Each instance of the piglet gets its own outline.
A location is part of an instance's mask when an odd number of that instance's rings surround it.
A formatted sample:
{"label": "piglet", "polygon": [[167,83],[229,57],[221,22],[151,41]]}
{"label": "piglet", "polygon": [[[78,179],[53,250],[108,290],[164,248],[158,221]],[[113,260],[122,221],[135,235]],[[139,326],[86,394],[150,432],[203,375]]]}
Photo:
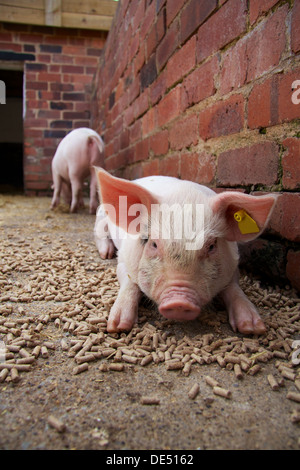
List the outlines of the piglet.
{"label": "piglet", "polygon": [[96,169],[99,185],[101,204],[98,209],[94,231],[95,241],[101,258],[112,258],[116,247],[118,251],[117,275],[120,285],[118,296],[110,312],[107,328],[110,333],[130,329],[137,320],[138,304],[143,293],[156,304],[160,313],[167,318],[181,321],[194,319],[199,316],[204,306],[219,294],[223,300],[228,311],[230,324],[234,330],[246,334],[263,334],[267,330],[256,309],[240,288],[238,281],[238,269],[239,255],[237,242],[245,242],[253,239],[260,235],[266,226],[271,215],[276,199],[275,195],[254,196],[232,191],[217,194],[210,189],[199,184],[170,177],[156,176],[138,179],[133,182],[112,176],[102,169]]}
{"label": "piglet", "polygon": [[100,136],[94,130],[87,128],[79,128],[72,131],[64,137],[58,146],[52,162],[52,168],[53,186],[54,190],[51,207],[53,210],[59,203],[61,193],[66,203],[70,205],[70,212],[76,212],[83,204],[82,190],[84,181],[89,175],[91,176],[90,185],[90,213],[95,215],[98,204],[96,175],[93,166],[104,166],[104,144]]}

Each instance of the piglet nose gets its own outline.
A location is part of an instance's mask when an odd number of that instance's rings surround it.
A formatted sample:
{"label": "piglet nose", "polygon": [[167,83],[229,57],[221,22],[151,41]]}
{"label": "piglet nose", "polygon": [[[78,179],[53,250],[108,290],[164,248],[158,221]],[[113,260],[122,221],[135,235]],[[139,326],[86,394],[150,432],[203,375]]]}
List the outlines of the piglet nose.
{"label": "piglet nose", "polygon": [[191,302],[180,299],[173,299],[175,300],[170,300],[166,302],[162,302],[159,307],[159,311],[165,318],[172,319],[182,321],[193,320],[199,315],[201,310],[199,306]]}

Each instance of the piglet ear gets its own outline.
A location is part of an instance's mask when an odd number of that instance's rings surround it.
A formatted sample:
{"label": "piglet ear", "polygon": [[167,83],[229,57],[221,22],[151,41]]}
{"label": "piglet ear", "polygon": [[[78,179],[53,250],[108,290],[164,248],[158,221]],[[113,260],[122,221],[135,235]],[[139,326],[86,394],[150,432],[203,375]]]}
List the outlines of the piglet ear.
{"label": "piglet ear", "polygon": [[226,239],[230,241],[249,241],[254,239],[260,235],[266,227],[273,211],[277,197],[277,195],[253,196],[237,192],[228,191],[220,194],[213,197],[213,211],[224,216],[226,221]]}
{"label": "piglet ear", "polygon": [[158,202],[151,193],[139,185],[131,181],[115,177],[111,175],[101,168],[95,168],[100,196],[100,201],[112,222],[123,229],[127,232],[136,234],[136,226],[134,222],[138,219],[145,221],[148,216],[150,216],[152,204],[158,204]]}

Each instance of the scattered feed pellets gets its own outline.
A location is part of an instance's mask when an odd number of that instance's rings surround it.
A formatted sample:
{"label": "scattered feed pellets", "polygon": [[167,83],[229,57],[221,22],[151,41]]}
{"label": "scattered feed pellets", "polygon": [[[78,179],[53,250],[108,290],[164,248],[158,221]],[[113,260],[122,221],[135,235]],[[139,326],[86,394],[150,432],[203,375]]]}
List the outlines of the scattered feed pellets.
{"label": "scattered feed pellets", "polygon": [[53,428],[60,433],[64,432],[66,430],[66,426],[65,425],[61,420],[56,417],[52,415],[49,415],[47,420],[49,425]]}
{"label": "scattered feed pellets", "polygon": [[188,393],[188,397],[193,400],[194,399],[195,399],[199,392],[200,388],[199,384],[195,383],[189,391]]}
{"label": "scattered feed pellets", "polygon": [[[208,333],[195,332],[191,335],[179,332],[175,322],[165,319],[156,312],[141,305],[138,322],[131,331],[114,334],[107,333],[106,326],[110,310],[117,296],[119,286],[114,263],[101,261],[95,248],[80,240],[73,246],[62,235],[56,239],[42,233],[37,237],[24,237],[20,230],[6,228],[0,235],[0,383],[11,383],[16,387],[22,379],[23,374],[43,365],[54,354],[64,355],[70,362],[70,373],[74,375],[83,374],[92,369],[94,374],[115,373],[124,373],[131,368],[152,368],[163,363],[170,374],[180,374],[187,377],[197,368],[212,364],[226,371],[241,382],[250,376],[263,373],[265,363],[274,362],[274,373],[266,377],[271,390],[279,391],[284,381],[290,389],[286,396],[295,403],[299,402],[300,373],[298,364],[293,364],[294,341],[300,336],[300,299],[292,289],[265,288],[247,276],[241,278],[242,288],[259,310],[267,327],[267,334],[260,337],[223,333],[222,325],[228,322],[227,314],[217,303],[207,307],[199,323]],[[234,394],[213,377],[205,376],[205,380],[216,396],[234,399]],[[187,396],[193,400],[199,392],[199,383],[187,390]],[[144,404],[159,404],[159,397],[143,397]]]}
{"label": "scattered feed pellets", "polygon": [[159,405],[160,403],[160,399],[157,397],[147,396],[143,396],[145,397],[141,397],[140,402],[144,405]]}

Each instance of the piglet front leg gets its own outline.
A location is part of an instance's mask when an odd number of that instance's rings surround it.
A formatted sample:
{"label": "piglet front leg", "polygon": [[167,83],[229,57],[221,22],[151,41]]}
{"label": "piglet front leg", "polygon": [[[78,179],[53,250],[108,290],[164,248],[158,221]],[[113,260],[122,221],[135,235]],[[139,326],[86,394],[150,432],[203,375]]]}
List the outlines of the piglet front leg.
{"label": "piglet front leg", "polygon": [[110,234],[108,228],[108,219],[105,213],[100,206],[97,215],[96,222],[94,230],[94,236],[96,245],[101,258],[104,259],[110,259],[114,257],[115,251],[115,246],[111,238],[110,239]]}
{"label": "piglet front leg", "polygon": [[233,330],[245,334],[263,334],[266,332],[266,328],[256,308],[244,293],[238,284],[238,276],[237,274],[227,288],[223,291],[222,296],[226,306],[229,316],[229,322]]}
{"label": "piglet front leg", "polygon": [[117,267],[117,274],[120,285],[118,296],[110,312],[107,325],[107,331],[110,332],[126,331],[131,330],[138,317],[138,307],[141,296],[141,292],[138,286],[130,278],[124,263],[119,263]]}

